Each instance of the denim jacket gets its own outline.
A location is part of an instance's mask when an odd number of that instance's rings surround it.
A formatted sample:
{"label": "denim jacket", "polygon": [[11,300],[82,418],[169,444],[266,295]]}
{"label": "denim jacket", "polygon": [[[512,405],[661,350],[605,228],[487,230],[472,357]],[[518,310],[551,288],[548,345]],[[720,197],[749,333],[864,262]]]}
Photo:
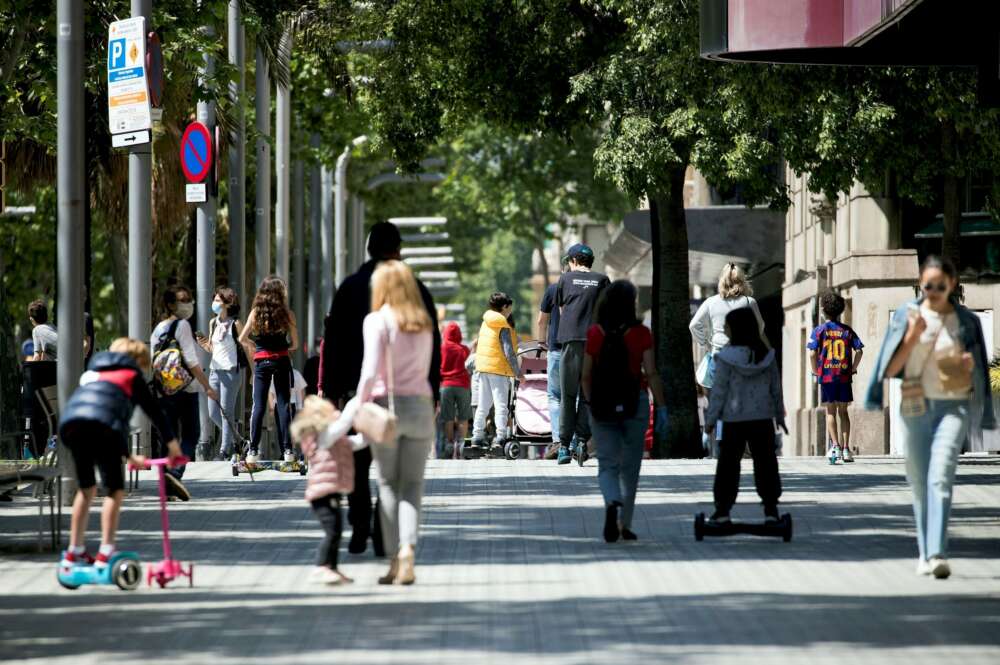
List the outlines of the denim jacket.
{"label": "denim jacket", "polygon": [[[959,334],[965,351],[971,353],[974,359],[973,388],[970,404],[970,412],[972,419],[970,426],[974,429],[995,429],[996,425],[994,417],[985,342],[978,318],[974,313],[961,305],[955,303],[955,309],[959,322]],[[873,374],[867,390],[865,407],[870,410],[882,409],[883,403],[883,380],[887,378],[902,378],[901,376],[891,377],[886,376],[886,370],[903,339],[908,326],[908,316],[907,311],[910,305],[919,305],[923,299],[916,299],[896,310],[891,320],[876,361],[876,370]]]}

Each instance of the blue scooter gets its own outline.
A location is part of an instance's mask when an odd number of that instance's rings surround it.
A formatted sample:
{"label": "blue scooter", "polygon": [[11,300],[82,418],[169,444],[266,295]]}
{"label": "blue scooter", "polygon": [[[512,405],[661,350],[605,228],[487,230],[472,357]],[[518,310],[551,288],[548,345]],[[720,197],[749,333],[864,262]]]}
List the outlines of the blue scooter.
{"label": "blue scooter", "polygon": [[142,572],[139,557],[135,552],[115,552],[105,567],[98,567],[94,564],[65,566],[60,564],[57,570],[57,578],[60,585],[69,590],[74,590],[83,585],[114,584],[123,590],[129,591],[134,590],[138,587],[142,579]]}

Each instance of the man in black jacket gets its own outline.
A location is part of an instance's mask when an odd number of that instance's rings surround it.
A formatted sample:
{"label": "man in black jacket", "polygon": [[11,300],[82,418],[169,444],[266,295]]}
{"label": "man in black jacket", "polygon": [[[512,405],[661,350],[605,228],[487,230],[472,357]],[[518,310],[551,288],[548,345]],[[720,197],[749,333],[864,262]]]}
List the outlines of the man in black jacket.
{"label": "man in black jacket", "polygon": [[[341,408],[353,395],[359,382],[364,348],[362,328],[364,319],[370,311],[370,283],[373,272],[380,261],[399,259],[402,240],[398,228],[390,222],[378,222],[371,228],[366,249],[371,259],[363,264],[358,271],[345,279],[336,291],[329,314],[325,319],[319,383],[320,394]],[[375,525],[372,531],[372,510],[369,477],[372,455],[370,447],[355,452],[355,490],[349,496],[348,520],[353,531],[349,547],[351,553],[365,552],[368,537],[372,536],[376,556],[383,556],[382,539],[377,510],[375,514]],[[426,287],[418,279],[418,285],[427,310],[432,320],[434,333],[433,354],[428,378],[433,391],[435,403],[439,401],[440,377],[440,353],[441,341],[434,301]]]}

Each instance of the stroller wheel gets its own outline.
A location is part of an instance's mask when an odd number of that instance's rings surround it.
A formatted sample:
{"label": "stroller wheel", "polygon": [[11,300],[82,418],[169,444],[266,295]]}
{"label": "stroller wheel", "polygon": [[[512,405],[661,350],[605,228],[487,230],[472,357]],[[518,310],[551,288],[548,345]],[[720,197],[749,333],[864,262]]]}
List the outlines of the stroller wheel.
{"label": "stroller wheel", "polygon": [[505,454],[508,460],[513,460],[520,458],[520,444],[515,441],[511,441],[506,444],[505,449]]}

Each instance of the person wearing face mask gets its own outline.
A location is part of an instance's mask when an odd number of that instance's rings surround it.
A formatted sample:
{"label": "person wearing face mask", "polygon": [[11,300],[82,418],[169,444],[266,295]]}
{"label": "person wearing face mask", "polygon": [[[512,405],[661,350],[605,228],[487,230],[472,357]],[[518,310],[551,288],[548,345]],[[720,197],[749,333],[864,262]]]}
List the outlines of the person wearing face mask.
{"label": "person wearing face mask", "polygon": [[866,407],[872,410],[882,410],[884,379],[902,379],[899,413],[905,447],[906,475],[912,491],[918,550],[917,574],[943,579],[950,577],[951,569],[947,557],[948,543],[947,530],[958,458],[970,429],[995,429],[985,342],[981,325],[976,314],[960,304],[956,292],[958,285],[957,271],[949,261],[930,255],[921,266],[920,277],[922,297],[896,309],[883,342],[867,392]]}
{"label": "person wearing face mask", "polygon": [[[203,390],[211,401],[219,401],[218,393],[211,386],[208,378],[199,363],[195,339],[188,319],[194,314],[194,301],[189,289],[181,285],[173,285],[164,290],[162,301],[166,317],[153,329],[150,340],[150,347],[155,350],[172,338],[178,342],[185,367],[194,379],[187,387],[173,394],[167,395],[161,392],[158,396],[158,403],[174,430],[180,432],[181,447],[183,454],[191,459],[195,459],[197,443],[200,435],[200,425],[198,391]],[[184,500],[187,493],[168,479],[167,489]],[[185,466],[167,469],[167,476],[175,475],[178,480],[184,475]]]}
{"label": "person wearing face mask", "polygon": [[[218,459],[228,459],[235,451],[235,434],[228,423],[235,415],[236,402],[241,386],[241,370],[248,365],[244,350],[238,341],[242,329],[238,320],[240,309],[238,296],[234,290],[225,286],[221,286],[216,290],[211,309],[217,315],[209,322],[209,336],[198,339],[202,347],[211,354],[209,385],[220,394],[220,402],[208,401],[208,412],[212,422],[221,430],[222,438]],[[230,417],[224,419],[223,411]]]}

